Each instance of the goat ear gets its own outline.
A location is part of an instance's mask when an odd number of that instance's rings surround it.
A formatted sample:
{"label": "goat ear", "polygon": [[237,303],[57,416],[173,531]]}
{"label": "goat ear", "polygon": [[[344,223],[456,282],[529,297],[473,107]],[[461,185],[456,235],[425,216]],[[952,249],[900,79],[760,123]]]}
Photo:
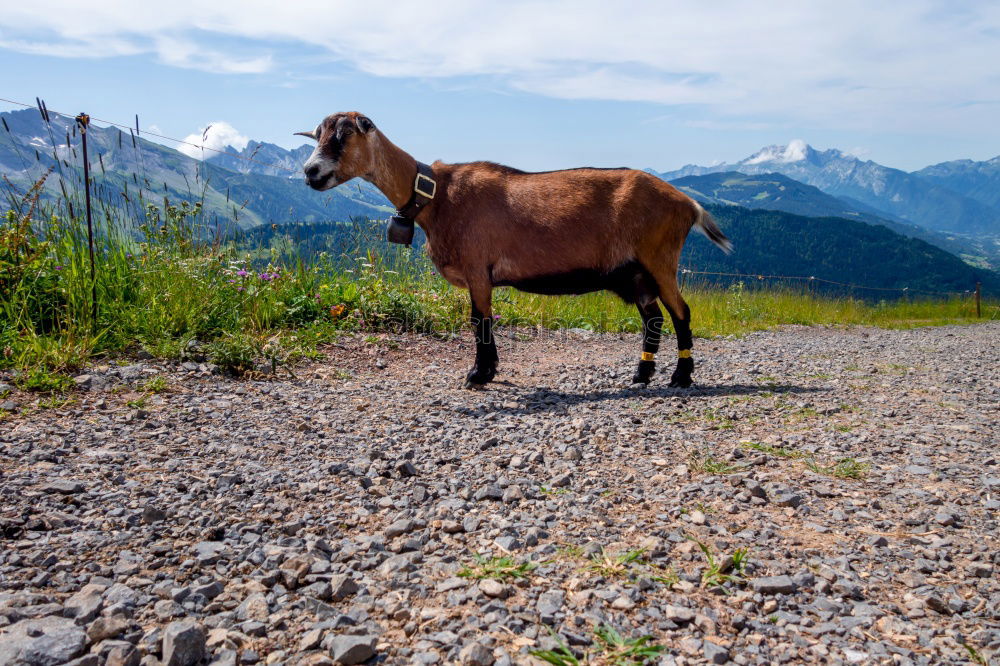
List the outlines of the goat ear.
{"label": "goat ear", "polygon": [[293,135],[299,135],[304,136],[313,140],[318,140],[315,131],[309,131],[305,132],[297,132]]}
{"label": "goat ear", "polygon": [[356,123],[358,127],[362,133],[367,133],[375,128],[374,124],[368,117],[364,116],[358,116],[356,119]]}

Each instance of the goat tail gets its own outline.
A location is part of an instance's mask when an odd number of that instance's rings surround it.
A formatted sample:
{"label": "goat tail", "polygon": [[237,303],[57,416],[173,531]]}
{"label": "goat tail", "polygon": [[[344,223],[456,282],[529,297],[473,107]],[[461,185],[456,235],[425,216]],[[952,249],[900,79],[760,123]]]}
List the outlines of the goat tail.
{"label": "goat tail", "polygon": [[710,241],[721,249],[728,255],[733,251],[733,244],[723,233],[712,216],[697,202],[693,202],[696,209],[696,219],[693,226],[705,235]]}

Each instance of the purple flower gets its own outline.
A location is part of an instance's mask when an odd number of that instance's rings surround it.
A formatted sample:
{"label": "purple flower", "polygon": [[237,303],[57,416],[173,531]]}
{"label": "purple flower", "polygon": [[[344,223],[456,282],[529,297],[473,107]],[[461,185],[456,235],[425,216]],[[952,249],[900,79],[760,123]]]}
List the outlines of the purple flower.
{"label": "purple flower", "polygon": [[234,284],[235,282],[235,280],[228,280],[227,282],[230,284]]}
{"label": "purple flower", "polygon": [[498,320],[500,319],[500,315],[498,314],[494,314],[493,317],[494,320]]}
{"label": "purple flower", "polygon": [[63,266],[59,265],[58,265],[53,268],[57,271],[59,271],[63,269]]}
{"label": "purple flower", "polygon": [[246,277],[248,274],[247,270],[241,269],[235,273],[241,277]]}

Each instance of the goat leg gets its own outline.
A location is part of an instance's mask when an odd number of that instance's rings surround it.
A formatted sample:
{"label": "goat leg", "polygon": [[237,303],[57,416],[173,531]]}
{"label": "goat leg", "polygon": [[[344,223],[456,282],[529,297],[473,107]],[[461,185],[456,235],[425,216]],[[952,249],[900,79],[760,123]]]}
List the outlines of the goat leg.
{"label": "goat leg", "polygon": [[498,358],[495,339],[493,335],[493,321],[489,291],[485,298],[480,298],[486,302],[477,305],[475,294],[472,298],[471,319],[474,332],[476,347],[475,364],[466,377],[465,388],[478,388],[492,381],[496,373]]}

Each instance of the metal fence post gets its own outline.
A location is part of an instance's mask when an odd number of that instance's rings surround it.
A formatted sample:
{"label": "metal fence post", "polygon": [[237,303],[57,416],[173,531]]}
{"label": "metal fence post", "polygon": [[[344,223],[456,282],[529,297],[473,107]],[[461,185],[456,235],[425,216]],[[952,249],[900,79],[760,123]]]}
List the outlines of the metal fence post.
{"label": "metal fence post", "polygon": [[94,253],[94,246],[89,165],[87,138],[87,131],[90,120],[89,114],[81,113],[75,119],[80,127],[82,146],[83,166],[85,186],[85,200],[90,268],[91,286],[91,320],[92,332],[96,334],[98,307],[96,285],[96,273]]}

